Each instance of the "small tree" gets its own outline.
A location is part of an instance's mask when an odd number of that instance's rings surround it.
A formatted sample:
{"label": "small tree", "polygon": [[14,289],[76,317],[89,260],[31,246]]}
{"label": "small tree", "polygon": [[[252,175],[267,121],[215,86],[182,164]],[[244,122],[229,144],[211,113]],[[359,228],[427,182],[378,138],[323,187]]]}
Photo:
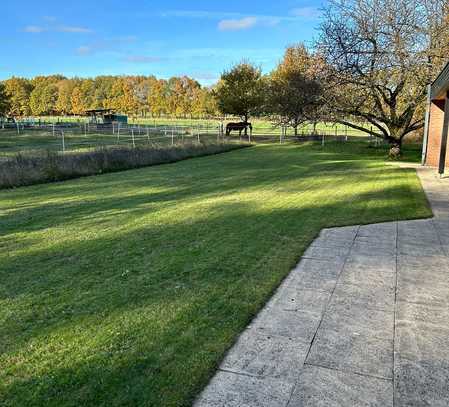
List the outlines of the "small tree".
{"label": "small tree", "polygon": [[267,88],[267,97],[265,110],[270,115],[273,122],[279,125],[288,126],[293,128],[296,136],[298,133],[298,126],[308,120],[315,121],[321,105],[320,99],[321,89],[317,74],[320,70],[320,66],[322,62],[320,58],[314,55],[310,54],[304,45],[301,44],[287,48],[283,60],[270,76]]}
{"label": "small tree", "polygon": [[[326,79],[326,100],[337,121],[377,137],[385,138],[392,146],[391,153],[400,151],[403,138],[408,134],[423,128],[423,111],[426,95],[426,86],[435,72],[439,70],[448,54],[449,42],[449,3],[445,0],[360,0],[356,1],[338,0],[329,0],[321,30],[322,34],[318,44],[324,55],[328,67]],[[356,123],[368,122],[371,126],[367,127]]]}
{"label": "small tree", "polygon": [[[263,84],[261,70],[248,62],[242,62],[222,74],[221,79],[218,85],[215,93],[219,110],[224,114],[230,114],[240,116],[246,124],[250,116],[260,111],[263,104],[264,97],[263,92]],[[245,135],[248,133],[245,127]]]}

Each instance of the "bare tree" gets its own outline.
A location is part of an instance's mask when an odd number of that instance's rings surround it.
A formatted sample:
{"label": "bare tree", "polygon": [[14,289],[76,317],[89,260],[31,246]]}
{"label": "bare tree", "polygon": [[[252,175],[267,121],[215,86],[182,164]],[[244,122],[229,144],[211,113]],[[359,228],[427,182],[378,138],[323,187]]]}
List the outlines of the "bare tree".
{"label": "bare tree", "polygon": [[[434,73],[443,65],[444,59],[448,57],[449,41],[449,20],[448,16],[449,4],[446,0],[329,0],[321,30],[321,35],[318,46],[324,57],[328,67],[323,83],[327,84],[325,100],[328,104],[336,121],[386,140],[392,145],[392,152],[399,153],[403,139],[406,135],[423,127],[423,111],[426,95],[426,87]],[[364,126],[367,121],[370,125]]]}
{"label": "bare tree", "polygon": [[321,86],[318,80],[318,76],[319,68],[322,63],[320,58],[310,53],[303,44],[287,47],[283,60],[271,74],[266,87],[266,92],[267,96],[265,109],[272,121],[277,125],[292,127],[296,136],[298,133],[298,126],[307,121],[315,121],[316,116],[320,109],[321,103],[320,98],[321,90]]}

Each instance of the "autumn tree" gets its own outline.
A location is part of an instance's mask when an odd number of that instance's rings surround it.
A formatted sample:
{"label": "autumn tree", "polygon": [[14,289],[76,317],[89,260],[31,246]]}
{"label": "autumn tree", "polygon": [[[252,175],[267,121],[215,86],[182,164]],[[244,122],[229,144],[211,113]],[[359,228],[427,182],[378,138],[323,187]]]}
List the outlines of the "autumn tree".
{"label": "autumn tree", "polygon": [[72,91],[71,97],[70,98],[72,109],[72,113],[79,115],[84,113],[86,109],[86,106],[84,105],[82,92],[79,85],[75,85]]}
{"label": "autumn tree", "polygon": [[244,122],[248,122],[250,116],[259,112],[264,101],[263,90],[263,84],[261,70],[248,62],[243,62],[222,73],[221,79],[216,89],[217,104],[220,110],[223,114],[228,114],[240,116]]}
{"label": "autumn tree", "polygon": [[13,77],[4,81],[6,95],[9,101],[9,108],[7,114],[13,117],[20,117],[29,115],[31,113],[30,104],[30,95],[32,91],[33,87],[30,81],[28,79]]}
{"label": "autumn tree", "polygon": [[321,58],[310,53],[303,44],[298,45],[287,48],[283,60],[271,74],[266,87],[266,105],[265,109],[275,124],[292,127],[296,136],[298,133],[298,126],[307,121],[316,121],[321,108],[321,85],[319,81],[320,66],[323,64]]}
{"label": "autumn tree", "polygon": [[203,117],[218,116],[218,110],[217,101],[214,96],[213,90],[208,88],[200,88],[195,90],[195,94],[193,98],[193,104],[192,108],[193,110],[193,114],[197,117]]}
{"label": "autumn tree", "polygon": [[[325,91],[325,100],[332,111],[335,119],[339,122],[388,141],[392,146],[391,152],[398,153],[405,136],[423,127],[423,108],[426,96],[426,85],[441,66],[448,54],[449,42],[448,0],[330,0],[327,7],[318,46],[323,53],[328,68],[325,72],[323,82],[327,85]],[[368,122],[370,126],[363,126],[361,122]]]}
{"label": "autumn tree", "polygon": [[56,104],[58,97],[58,89],[57,85],[53,82],[51,78],[36,78],[34,81],[35,85],[33,91],[31,92],[29,104],[30,104],[30,109],[32,114],[37,116],[51,114],[56,111]]}
{"label": "autumn tree", "polygon": [[162,80],[157,80],[153,82],[148,94],[147,99],[149,106],[150,111],[153,116],[159,117],[167,112],[167,96],[166,98],[168,92],[167,85],[166,81]]}
{"label": "autumn tree", "polygon": [[8,97],[6,93],[5,85],[4,84],[0,82],[0,117],[2,117],[6,116],[9,110],[10,106],[10,102]]}
{"label": "autumn tree", "polygon": [[56,102],[55,109],[59,114],[66,115],[72,112],[71,96],[73,91],[74,85],[74,81],[67,79],[63,79],[56,85],[58,88],[58,93]]}

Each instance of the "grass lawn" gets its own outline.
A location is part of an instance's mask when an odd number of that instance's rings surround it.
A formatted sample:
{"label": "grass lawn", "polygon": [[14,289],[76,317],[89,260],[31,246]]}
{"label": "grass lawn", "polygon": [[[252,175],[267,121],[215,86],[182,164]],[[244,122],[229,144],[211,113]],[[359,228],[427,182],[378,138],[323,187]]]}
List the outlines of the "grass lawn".
{"label": "grass lawn", "polygon": [[356,143],[326,145],[262,145],[229,153],[158,166],[0,192],[0,406],[188,406],[206,383],[225,352],[297,261],[306,247],[323,227],[425,217],[431,213],[415,172],[385,164],[385,153]]}

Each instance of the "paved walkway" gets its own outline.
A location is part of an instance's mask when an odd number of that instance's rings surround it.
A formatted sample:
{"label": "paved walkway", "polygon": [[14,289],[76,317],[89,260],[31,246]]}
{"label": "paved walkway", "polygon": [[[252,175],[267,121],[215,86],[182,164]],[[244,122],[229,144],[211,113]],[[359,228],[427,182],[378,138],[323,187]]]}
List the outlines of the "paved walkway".
{"label": "paved walkway", "polygon": [[418,173],[431,203],[435,217],[429,220],[408,221],[328,229],[323,230],[266,306],[244,332],[224,360],[215,376],[195,403],[195,407],[295,407],[322,406],[363,407],[417,406],[448,407],[449,400],[449,179],[439,181],[434,170],[419,168]]}

